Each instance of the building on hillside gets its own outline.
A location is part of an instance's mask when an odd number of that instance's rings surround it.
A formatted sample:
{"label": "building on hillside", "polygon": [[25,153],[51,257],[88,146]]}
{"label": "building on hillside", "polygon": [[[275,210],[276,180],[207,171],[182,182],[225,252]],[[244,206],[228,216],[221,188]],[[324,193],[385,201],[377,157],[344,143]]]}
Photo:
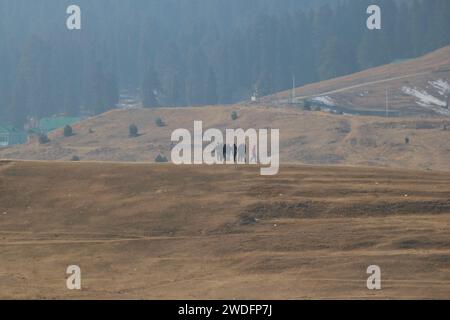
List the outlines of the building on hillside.
{"label": "building on hillside", "polygon": [[27,135],[25,131],[18,129],[8,125],[0,125],[0,147],[6,147],[19,144],[25,144],[27,141]]}

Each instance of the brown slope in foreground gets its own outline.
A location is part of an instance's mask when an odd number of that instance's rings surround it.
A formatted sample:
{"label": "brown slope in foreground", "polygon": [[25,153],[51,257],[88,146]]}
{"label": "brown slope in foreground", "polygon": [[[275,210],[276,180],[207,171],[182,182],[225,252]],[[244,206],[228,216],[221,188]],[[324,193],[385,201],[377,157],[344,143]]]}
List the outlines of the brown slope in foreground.
{"label": "brown slope in foreground", "polygon": [[[69,160],[76,154],[83,160],[146,162],[153,162],[158,153],[164,153],[170,160],[171,134],[176,128],[186,128],[192,132],[194,120],[202,120],[205,130],[212,127],[221,129],[230,128],[280,128],[280,143],[281,163],[292,163],[338,165],[354,165],[450,171],[450,120],[441,120],[434,118],[394,118],[343,116],[333,115],[327,113],[302,111],[297,108],[279,108],[256,106],[214,107],[143,109],[115,110],[82,122],[74,126],[75,136],[65,138],[61,130],[50,134],[51,143],[44,146],[34,144],[0,150],[0,158],[35,160]],[[142,135],[136,138],[128,138],[128,125],[136,122]],[[159,129],[154,122],[160,116],[168,125]],[[230,115],[232,110],[236,110],[239,115],[238,121],[232,121]],[[410,145],[405,145],[405,137],[410,137]],[[95,133],[88,133],[91,128]],[[445,132],[444,125],[448,128]]]}
{"label": "brown slope in foreground", "polygon": [[[389,99],[390,111],[404,115],[450,115],[450,111],[433,103],[423,105],[432,97],[442,102],[446,101],[450,96],[450,45],[421,57],[400,63],[392,63],[353,74],[304,86],[296,89],[296,96],[298,101],[320,97],[326,97],[337,105],[346,108],[356,111],[373,111],[384,114],[386,105],[386,89],[389,89]],[[262,102],[275,104],[286,103],[291,96],[291,89],[277,94],[262,98]],[[423,101],[417,97],[418,92],[426,94],[427,98]],[[419,91],[414,93],[410,91],[415,89]],[[447,87],[447,92],[442,86]]]}
{"label": "brown slope in foreground", "polygon": [[[178,167],[166,165],[42,162],[0,162],[0,298],[183,298],[203,299],[218,298],[294,299],[305,298],[450,298],[450,174],[443,174],[361,168],[285,166],[277,177],[260,177],[258,168],[238,167]],[[74,263],[82,268],[82,291],[65,290],[65,268]],[[374,263],[382,269],[382,290],[374,292],[366,289],[366,268]]]}

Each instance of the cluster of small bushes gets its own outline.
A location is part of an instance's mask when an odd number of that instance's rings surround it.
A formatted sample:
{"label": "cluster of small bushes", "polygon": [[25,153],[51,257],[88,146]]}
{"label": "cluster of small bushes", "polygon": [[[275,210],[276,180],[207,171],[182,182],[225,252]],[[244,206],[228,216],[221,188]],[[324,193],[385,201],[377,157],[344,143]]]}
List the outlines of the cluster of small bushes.
{"label": "cluster of small bushes", "polygon": [[159,154],[155,159],[155,162],[158,163],[167,163],[168,161],[167,157],[163,155]]}
{"label": "cluster of small bushes", "polygon": [[[39,145],[40,144],[46,144],[50,142],[50,139],[49,139],[47,134],[45,133],[40,133],[38,136]],[[70,125],[66,125],[64,128],[63,133],[64,137],[69,137],[73,135],[73,129]]]}
{"label": "cluster of small bushes", "polygon": [[[129,125],[129,137],[134,138],[139,136],[139,130],[137,125],[133,123]],[[158,127],[165,127],[166,125],[166,124],[161,118],[157,118],[155,121],[155,125]]]}
{"label": "cluster of small bushes", "polygon": [[47,134],[42,133],[40,134],[39,135],[39,139],[38,139],[40,144],[46,144],[50,142],[50,140],[47,135]]}

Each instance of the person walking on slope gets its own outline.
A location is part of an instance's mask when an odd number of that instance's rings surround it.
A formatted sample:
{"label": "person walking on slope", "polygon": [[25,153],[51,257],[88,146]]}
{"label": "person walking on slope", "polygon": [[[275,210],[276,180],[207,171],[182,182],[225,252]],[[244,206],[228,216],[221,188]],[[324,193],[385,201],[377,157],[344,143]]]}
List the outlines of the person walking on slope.
{"label": "person walking on slope", "polygon": [[217,144],[216,147],[215,151],[216,157],[218,163],[223,163],[224,156],[223,151],[223,144]]}
{"label": "person walking on slope", "polygon": [[257,144],[253,145],[252,150],[252,156],[250,160],[250,163],[257,163],[256,145]]}
{"label": "person walking on slope", "polygon": [[223,159],[226,161],[228,158],[228,148],[227,144],[223,144]]}
{"label": "person walking on slope", "polygon": [[241,163],[245,163],[246,161],[245,146],[244,144],[240,144],[238,148],[238,162]]}
{"label": "person walking on slope", "polygon": [[228,144],[226,146],[226,160],[229,161],[232,159],[232,146]]}

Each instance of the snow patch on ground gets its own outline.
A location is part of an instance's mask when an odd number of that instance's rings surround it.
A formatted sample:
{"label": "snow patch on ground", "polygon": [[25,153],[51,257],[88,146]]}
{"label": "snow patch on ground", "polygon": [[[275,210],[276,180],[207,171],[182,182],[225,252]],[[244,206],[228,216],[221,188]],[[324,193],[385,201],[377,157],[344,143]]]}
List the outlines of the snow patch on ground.
{"label": "snow patch on ground", "polygon": [[425,91],[421,91],[417,89],[408,87],[403,87],[402,90],[404,93],[415,97],[420,100],[416,103],[420,103],[429,106],[434,105],[444,107],[446,106],[446,102],[439,99],[429,94]]}
{"label": "snow patch on ground", "polygon": [[447,94],[450,94],[450,85],[448,82],[441,79],[434,81],[429,81],[429,84],[438,90],[439,94],[443,96]]}
{"label": "snow patch on ground", "polygon": [[320,97],[316,97],[311,100],[317,102],[318,102],[323,104],[327,106],[336,106],[336,105],[333,99],[328,96],[322,96]]}
{"label": "snow patch on ground", "polygon": [[445,115],[450,115],[450,110],[446,108],[446,101],[443,101],[431,95],[425,91],[421,91],[415,88],[406,87],[406,86],[401,89],[404,93],[412,96],[418,99],[416,102],[420,106],[431,109],[436,112]]}

